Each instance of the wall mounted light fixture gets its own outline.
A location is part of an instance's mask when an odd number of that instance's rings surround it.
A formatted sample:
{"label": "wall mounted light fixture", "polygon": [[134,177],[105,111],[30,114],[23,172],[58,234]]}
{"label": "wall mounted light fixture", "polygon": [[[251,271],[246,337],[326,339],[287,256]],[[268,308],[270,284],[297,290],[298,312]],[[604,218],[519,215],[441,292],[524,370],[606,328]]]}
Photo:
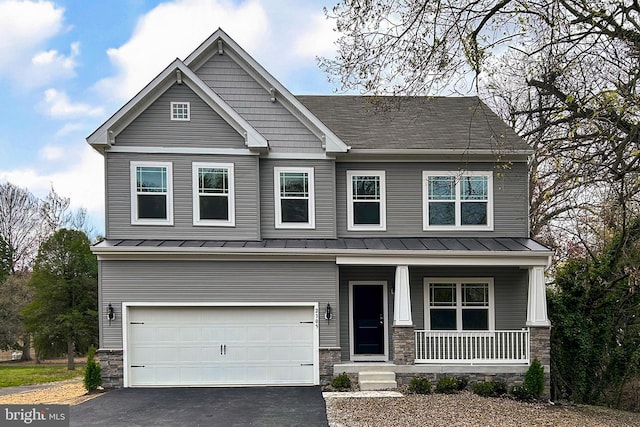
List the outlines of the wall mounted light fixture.
{"label": "wall mounted light fixture", "polygon": [[107,315],[109,322],[110,322],[116,319],[116,315],[115,310],[111,303],[109,303],[107,310]]}
{"label": "wall mounted light fixture", "polygon": [[330,321],[333,317],[332,309],[330,305],[330,303],[327,303],[325,314],[325,319],[326,319],[329,324],[330,322]]}

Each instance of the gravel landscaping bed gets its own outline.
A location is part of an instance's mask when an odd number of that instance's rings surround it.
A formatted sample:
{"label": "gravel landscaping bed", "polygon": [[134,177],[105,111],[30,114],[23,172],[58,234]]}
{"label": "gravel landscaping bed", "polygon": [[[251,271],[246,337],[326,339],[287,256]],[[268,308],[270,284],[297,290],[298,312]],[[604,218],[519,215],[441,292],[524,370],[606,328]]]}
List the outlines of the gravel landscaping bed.
{"label": "gravel landscaping bed", "polygon": [[[463,392],[456,395],[435,394],[431,395],[408,395],[401,397],[326,397],[327,416],[331,427],[355,427],[374,426],[378,427],[453,426],[518,426],[607,427],[640,426],[640,414],[592,406],[565,406],[542,403],[524,403],[506,399],[480,397],[469,392]],[[88,395],[81,381],[66,382],[37,390],[0,396],[0,404],[38,404],[42,403],[75,405],[101,395],[100,393]]]}
{"label": "gravel landscaping bed", "polygon": [[327,413],[330,427],[391,426],[395,427],[440,426],[557,426],[577,427],[640,426],[640,414],[589,406],[564,406],[541,403],[523,403],[508,399],[484,398],[467,391],[456,395],[435,394],[431,395],[409,395],[398,398],[370,398],[336,397],[327,399]]}
{"label": "gravel landscaping bed", "polygon": [[66,404],[75,405],[100,395],[101,393],[87,394],[81,379],[73,382],[66,381],[62,384],[58,383],[52,383],[50,387],[43,388],[36,390],[0,396],[0,404]]}

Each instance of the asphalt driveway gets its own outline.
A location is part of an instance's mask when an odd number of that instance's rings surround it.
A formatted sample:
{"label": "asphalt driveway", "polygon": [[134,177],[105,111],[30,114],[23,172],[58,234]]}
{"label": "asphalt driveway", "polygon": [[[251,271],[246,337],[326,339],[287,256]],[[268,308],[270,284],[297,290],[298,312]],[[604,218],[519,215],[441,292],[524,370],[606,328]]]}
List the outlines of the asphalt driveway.
{"label": "asphalt driveway", "polygon": [[133,388],[114,390],[96,398],[70,408],[70,426],[107,426],[111,427],[160,426],[327,426],[326,407],[319,385],[314,387],[265,387],[243,388]]}

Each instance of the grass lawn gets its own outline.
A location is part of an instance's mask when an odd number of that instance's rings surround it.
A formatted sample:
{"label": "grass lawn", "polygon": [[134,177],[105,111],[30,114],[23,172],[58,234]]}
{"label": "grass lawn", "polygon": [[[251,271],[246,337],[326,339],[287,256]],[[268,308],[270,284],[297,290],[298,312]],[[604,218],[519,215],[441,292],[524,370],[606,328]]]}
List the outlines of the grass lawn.
{"label": "grass lawn", "polygon": [[69,371],[65,364],[61,366],[0,366],[0,387],[6,387],[45,383],[64,380],[81,377],[84,371],[84,365],[76,366],[76,370]]}

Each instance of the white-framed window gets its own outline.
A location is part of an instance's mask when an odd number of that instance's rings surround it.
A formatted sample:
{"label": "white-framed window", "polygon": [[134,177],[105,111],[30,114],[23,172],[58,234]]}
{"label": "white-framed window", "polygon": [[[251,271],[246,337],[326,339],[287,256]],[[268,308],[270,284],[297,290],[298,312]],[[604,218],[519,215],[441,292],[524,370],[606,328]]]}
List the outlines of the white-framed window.
{"label": "white-framed window", "polygon": [[170,105],[171,115],[170,113],[171,120],[180,121],[190,121],[190,102],[171,102]]}
{"label": "white-framed window", "polygon": [[301,167],[274,167],[274,174],[275,218],[275,228],[310,229],[315,228],[315,206],[314,183],[314,169]]}
{"label": "white-framed window", "polygon": [[235,226],[234,175],[234,165],[230,163],[207,163],[193,162],[192,167],[193,211],[193,225],[221,226]]}
{"label": "white-framed window", "polygon": [[130,163],[131,199],[131,223],[138,225],[173,225],[173,195],[172,162],[155,162],[139,161]]}
{"label": "white-framed window", "polygon": [[386,194],[385,171],[347,171],[347,227],[349,231],[382,231],[386,230]]}
{"label": "white-framed window", "polygon": [[430,330],[447,330],[460,331],[469,330],[474,331],[495,329],[494,294],[494,283],[493,278],[424,278],[425,312],[425,329]]}
{"label": "white-framed window", "polygon": [[451,171],[441,172],[423,171],[423,230],[454,230],[458,229],[473,230],[493,230],[493,172],[455,172]]}

